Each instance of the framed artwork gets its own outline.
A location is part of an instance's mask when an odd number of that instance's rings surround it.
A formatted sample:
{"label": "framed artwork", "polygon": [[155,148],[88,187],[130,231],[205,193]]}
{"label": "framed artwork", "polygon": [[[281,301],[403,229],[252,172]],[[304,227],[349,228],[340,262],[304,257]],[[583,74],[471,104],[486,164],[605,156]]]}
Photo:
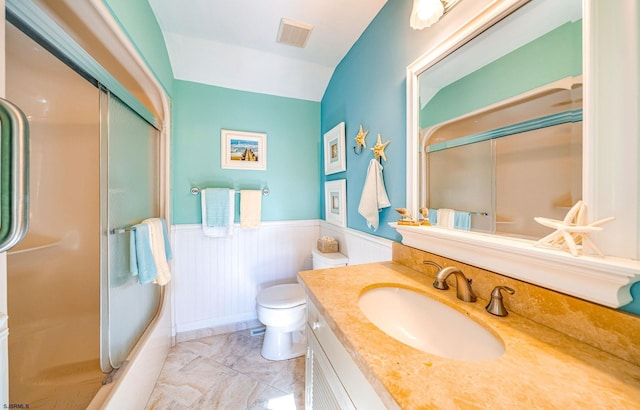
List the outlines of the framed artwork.
{"label": "framed artwork", "polygon": [[266,170],[267,148],[267,137],[266,133],[257,133],[229,130],[222,129],[221,132],[221,168],[226,169],[265,170]]}
{"label": "framed artwork", "polygon": [[324,165],[325,175],[346,171],[345,146],[345,122],[341,122],[324,135]]}
{"label": "framed artwork", "polygon": [[341,179],[339,180],[329,181],[325,182],[325,217],[327,222],[336,225],[343,227],[346,227],[346,179]]}

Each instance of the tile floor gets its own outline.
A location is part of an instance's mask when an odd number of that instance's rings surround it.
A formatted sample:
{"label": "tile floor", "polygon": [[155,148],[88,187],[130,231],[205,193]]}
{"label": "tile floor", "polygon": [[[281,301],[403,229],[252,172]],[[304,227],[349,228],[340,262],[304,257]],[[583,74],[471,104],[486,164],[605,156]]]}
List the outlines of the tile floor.
{"label": "tile floor", "polygon": [[242,331],[212,336],[181,342],[171,349],[146,409],[228,409],[232,410],[251,409],[266,409],[289,410],[304,409],[304,356],[286,361],[268,361],[260,355],[262,336],[251,336],[248,329]]}

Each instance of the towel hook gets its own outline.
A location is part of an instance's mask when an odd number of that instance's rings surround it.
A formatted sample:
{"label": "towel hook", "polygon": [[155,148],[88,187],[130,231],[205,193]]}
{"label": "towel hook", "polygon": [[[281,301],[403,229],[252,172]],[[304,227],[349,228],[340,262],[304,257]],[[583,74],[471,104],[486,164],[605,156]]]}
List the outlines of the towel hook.
{"label": "towel hook", "polygon": [[384,150],[390,142],[391,141],[387,141],[384,143],[382,143],[380,134],[378,134],[377,142],[375,146],[371,149],[373,152],[375,159],[376,159],[381,163],[382,163],[382,159],[387,160]]}
{"label": "towel hook", "polygon": [[360,126],[359,131],[355,138],[356,144],[357,145],[353,147],[354,153],[359,156],[362,152],[363,147],[367,148],[366,147],[366,137],[370,130],[364,131],[361,123]]}

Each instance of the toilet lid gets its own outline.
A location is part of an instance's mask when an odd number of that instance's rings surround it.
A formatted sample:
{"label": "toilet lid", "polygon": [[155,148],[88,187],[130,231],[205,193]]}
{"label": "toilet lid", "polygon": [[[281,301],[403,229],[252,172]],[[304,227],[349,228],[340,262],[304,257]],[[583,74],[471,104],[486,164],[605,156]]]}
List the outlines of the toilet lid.
{"label": "toilet lid", "polygon": [[302,287],[298,284],[285,284],[283,285],[278,285],[267,288],[263,290],[258,294],[256,299],[258,304],[264,307],[271,308],[288,308],[297,306],[305,303],[305,293]]}

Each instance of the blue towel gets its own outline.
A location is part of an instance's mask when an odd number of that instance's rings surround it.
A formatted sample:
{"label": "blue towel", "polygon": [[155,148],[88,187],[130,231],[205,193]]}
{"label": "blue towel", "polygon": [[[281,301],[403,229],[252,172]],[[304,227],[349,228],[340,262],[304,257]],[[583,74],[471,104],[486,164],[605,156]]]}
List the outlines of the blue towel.
{"label": "blue towel", "polygon": [[163,218],[158,218],[161,220],[164,239],[165,254],[167,260],[171,260],[172,258],[172,253],[171,246],[169,240],[166,222]]}
{"label": "blue towel", "polygon": [[229,198],[229,189],[225,188],[205,188],[206,202],[206,225],[210,227],[227,227],[229,224],[230,203]]}
{"label": "blue towel", "polygon": [[454,228],[462,230],[470,230],[471,224],[471,216],[470,212],[460,211],[454,211]]}
{"label": "blue towel", "polygon": [[429,209],[428,211],[428,215],[429,221],[432,226],[434,226],[436,225],[438,221],[437,214],[437,209]]}
{"label": "blue towel", "polygon": [[151,248],[150,230],[148,225],[144,224],[138,224],[133,227],[130,238],[130,269],[132,274],[138,276],[139,283],[144,284],[153,282],[157,276],[157,268],[153,256]]}

